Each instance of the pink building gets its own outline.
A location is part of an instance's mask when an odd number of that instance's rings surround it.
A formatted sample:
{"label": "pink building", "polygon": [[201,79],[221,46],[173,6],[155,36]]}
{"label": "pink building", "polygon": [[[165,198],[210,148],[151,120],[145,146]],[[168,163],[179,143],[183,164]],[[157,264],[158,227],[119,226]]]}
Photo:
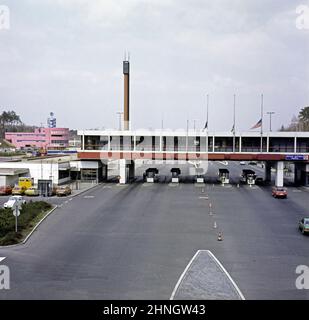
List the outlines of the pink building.
{"label": "pink building", "polygon": [[68,147],[69,133],[69,128],[39,128],[32,132],[5,132],[5,139],[14,145],[18,149],[33,147],[47,149],[62,149]]}

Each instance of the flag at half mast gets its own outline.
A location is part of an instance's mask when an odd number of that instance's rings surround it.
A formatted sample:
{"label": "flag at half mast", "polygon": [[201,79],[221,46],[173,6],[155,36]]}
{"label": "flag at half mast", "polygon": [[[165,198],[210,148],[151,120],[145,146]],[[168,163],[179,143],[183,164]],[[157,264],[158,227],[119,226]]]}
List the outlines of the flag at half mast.
{"label": "flag at half mast", "polygon": [[262,127],[262,119],[261,119],[249,130],[257,129]]}

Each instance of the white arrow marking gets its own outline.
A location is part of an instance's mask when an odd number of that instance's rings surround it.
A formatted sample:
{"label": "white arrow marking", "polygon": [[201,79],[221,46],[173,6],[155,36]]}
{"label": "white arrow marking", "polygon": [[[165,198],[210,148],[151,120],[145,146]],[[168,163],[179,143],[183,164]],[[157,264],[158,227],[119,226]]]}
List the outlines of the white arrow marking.
{"label": "white arrow marking", "polygon": [[0,262],[2,261],[7,257],[0,257]]}

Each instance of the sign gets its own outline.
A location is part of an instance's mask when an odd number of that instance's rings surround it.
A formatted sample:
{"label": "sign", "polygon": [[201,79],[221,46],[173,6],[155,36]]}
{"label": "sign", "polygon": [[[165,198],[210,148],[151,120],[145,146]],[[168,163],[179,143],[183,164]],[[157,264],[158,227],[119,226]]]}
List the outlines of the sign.
{"label": "sign", "polygon": [[19,201],[15,201],[14,205],[12,206],[13,214],[15,217],[21,216],[20,215],[21,203],[20,205]]}
{"label": "sign", "polygon": [[306,155],[286,155],[285,160],[290,161],[306,161],[308,160],[308,156]]}

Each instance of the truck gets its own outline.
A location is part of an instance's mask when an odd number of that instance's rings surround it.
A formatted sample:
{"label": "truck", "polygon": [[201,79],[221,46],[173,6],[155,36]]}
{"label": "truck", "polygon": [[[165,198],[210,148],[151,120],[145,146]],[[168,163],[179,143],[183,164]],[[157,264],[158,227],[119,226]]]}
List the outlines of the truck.
{"label": "truck", "polygon": [[33,178],[25,177],[20,177],[18,181],[18,187],[22,188],[26,189],[25,190],[34,186],[34,183]]}

